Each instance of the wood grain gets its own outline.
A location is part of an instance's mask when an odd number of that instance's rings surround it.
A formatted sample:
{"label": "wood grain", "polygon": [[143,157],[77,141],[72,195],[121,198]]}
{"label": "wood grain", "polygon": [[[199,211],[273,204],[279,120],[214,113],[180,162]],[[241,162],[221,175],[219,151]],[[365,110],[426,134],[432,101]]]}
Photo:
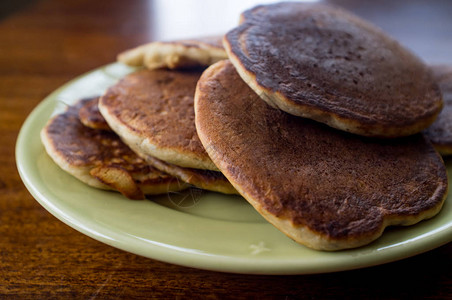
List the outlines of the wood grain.
{"label": "wood grain", "polygon": [[[446,299],[452,297],[452,244],[450,243],[435,250],[401,261],[359,270],[327,274],[295,276],[261,276],[218,273],[176,266],[137,256],[100,243],[70,228],[51,215],[34,200],[25,188],[16,170],[14,151],[17,135],[26,117],[44,97],[70,79],[114,60],[118,52],[152,39],[152,2],[141,0],[125,1],[50,0],[30,2],[27,6],[12,7],[0,15],[0,292],[0,299],[68,299],[197,298],[217,299],[230,298],[244,299],[255,298],[285,299],[316,298],[416,299],[423,298]],[[431,15],[422,15],[423,11],[411,6],[399,18],[398,23],[417,17],[436,19]],[[371,14],[375,21],[383,10],[366,11],[361,2],[352,0],[339,3],[350,8],[359,7],[358,12]],[[449,12],[452,2],[435,2]],[[448,45],[443,36],[438,36],[438,45]],[[452,28],[452,18],[449,18],[446,28]],[[429,32],[429,41],[434,40],[433,33]],[[433,43],[431,55],[435,56]]]}

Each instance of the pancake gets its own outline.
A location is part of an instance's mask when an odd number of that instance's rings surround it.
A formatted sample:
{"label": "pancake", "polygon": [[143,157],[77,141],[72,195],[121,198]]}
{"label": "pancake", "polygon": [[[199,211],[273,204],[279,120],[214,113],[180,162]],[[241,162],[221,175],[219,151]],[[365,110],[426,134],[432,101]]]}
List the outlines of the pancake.
{"label": "pancake", "polygon": [[237,190],[230,183],[221,172],[216,171],[187,168],[180,167],[176,165],[167,163],[154,157],[150,156],[143,156],[147,163],[160,170],[196,187],[202,189],[211,191],[218,192],[225,194],[238,194]]}
{"label": "pancake", "polygon": [[101,113],[109,125],[121,138],[131,148],[142,157],[150,156],[181,167],[219,171],[207,154],[197,136],[194,119],[193,99],[197,81],[201,74],[201,70],[172,71],[163,69],[157,70],[150,70],[144,69],[128,75],[113,86],[100,98],[99,107]]}
{"label": "pancake", "polygon": [[452,65],[438,65],[431,67],[435,78],[438,83],[443,96],[444,104],[443,109],[433,124],[428,128],[424,132],[438,151],[443,155],[452,155]]}
{"label": "pancake", "polygon": [[79,114],[79,118],[82,124],[90,128],[97,129],[106,130],[110,130],[110,128],[98,109],[98,105],[99,97],[88,98],[84,99],[84,104],[80,107]]}
{"label": "pancake", "polygon": [[245,82],[269,104],[291,114],[312,119],[338,129],[365,136],[386,137],[406,136],[419,132],[429,126],[435,119],[442,107],[441,95],[428,67],[418,58],[394,40],[367,22],[341,9],[325,5],[300,3],[280,3],[266,6],[258,6],[243,13],[241,24],[224,36],[224,45],[230,59]]}
{"label": "pancake", "polygon": [[118,61],[131,66],[144,66],[150,69],[166,68],[175,69],[202,66],[208,66],[222,59],[228,58],[222,44],[221,37],[205,37],[195,39],[170,41],[168,42],[153,42],[131,49],[119,54],[117,59]]}
{"label": "pancake", "polygon": [[41,139],[49,156],[65,171],[87,184],[95,188],[120,191],[124,196],[133,199],[143,199],[145,194],[160,194],[184,189],[189,186],[179,180],[150,166],[133,152],[112,132],[88,128],[80,122],[78,116],[80,108],[89,100],[84,100],[68,108],[67,111],[53,117],[41,131]]}
{"label": "pancake", "polygon": [[386,227],[392,225],[410,225],[431,217],[439,212],[446,197],[448,181],[444,164],[440,156],[422,134],[396,139],[384,139],[366,138],[333,129],[323,124],[291,115],[267,105],[245,84],[229,61],[222,61],[206,69],[199,81],[195,97],[196,124],[199,137],[212,159],[241,195],[267,220],[295,241],[312,248],[322,250],[337,250],[362,246],[378,238]]}
{"label": "pancake", "polygon": [[237,192],[211,161],[198,138],[194,122],[193,97],[197,80],[201,73],[196,71],[141,70],[126,77],[116,85],[109,89],[100,101],[99,107],[102,115],[113,130],[119,134],[124,142],[151,165],[160,170],[178,178],[185,182],[202,189],[229,194],[237,194]]}

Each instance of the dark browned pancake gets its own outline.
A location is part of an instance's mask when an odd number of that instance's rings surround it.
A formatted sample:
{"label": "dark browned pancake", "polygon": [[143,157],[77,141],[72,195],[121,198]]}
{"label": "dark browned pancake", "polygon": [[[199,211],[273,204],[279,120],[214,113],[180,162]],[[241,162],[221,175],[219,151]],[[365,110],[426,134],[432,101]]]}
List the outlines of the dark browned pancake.
{"label": "dark browned pancake", "polygon": [[176,69],[201,66],[208,66],[222,59],[228,58],[222,44],[221,37],[217,36],[212,37],[204,37],[185,40],[181,40],[162,42],[152,42],[126,51],[118,55],[118,61],[131,66],[144,66],[150,69],[167,68],[172,69]]}
{"label": "dark browned pancake", "polygon": [[442,93],[444,102],[444,106],[443,109],[433,124],[428,128],[424,132],[438,151],[443,155],[452,155],[452,65],[438,65],[431,67],[435,78],[438,83]]}
{"label": "dark browned pancake", "polygon": [[441,208],[447,192],[447,180],[446,169],[442,160],[429,142],[420,134],[394,140],[365,138],[336,130],[314,121],[294,116],[268,106],[245,84],[229,61],[222,61],[208,68],[200,78],[195,97],[196,124],[199,137],[212,159],[237,190],[244,197],[271,223],[297,242],[316,249],[335,250],[362,246],[378,238],[388,225],[410,225],[435,215]]}
{"label": "dark browned pancake", "polygon": [[325,5],[300,3],[279,3],[266,6],[258,6],[243,13],[242,22],[238,27],[227,33],[224,39],[224,45],[231,61],[244,81],[269,104],[292,114],[312,119],[342,130],[365,136],[394,137],[410,135],[419,132],[427,127],[434,121],[442,106],[440,93],[428,67],[414,55],[394,40],[363,20],[341,9]]}
{"label": "dark browned pancake", "polygon": [[150,156],[181,167],[201,169],[218,170],[205,151],[197,135],[194,120],[193,99],[197,81],[201,74],[200,70],[175,71],[165,70],[150,70],[144,69],[128,75],[113,86],[100,98],[99,108],[103,116],[109,125],[122,139],[128,145],[138,154],[143,157]]}
{"label": "dark browned pancake", "polygon": [[110,128],[105,120],[101,114],[98,107],[98,103],[99,97],[93,97],[91,98],[84,99],[84,105],[81,106],[79,112],[79,118],[82,124],[93,129],[110,130]]}
{"label": "dark browned pancake", "polygon": [[178,179],[160,171],[150,166],[126,146],[115,133],[102,130],[91,129],[83,125],[79,119],[79,110],[88,100],[79,102],[74,106],[69,107],[66,112],[57,115],[50,120],[41,132],[41,139],[50,157],[64,170],[89,185],[97,188],[117,190],[130,199],[143,199],[145,194],[159,194],[183,189],[189,186],[184,183],[180,183]]}

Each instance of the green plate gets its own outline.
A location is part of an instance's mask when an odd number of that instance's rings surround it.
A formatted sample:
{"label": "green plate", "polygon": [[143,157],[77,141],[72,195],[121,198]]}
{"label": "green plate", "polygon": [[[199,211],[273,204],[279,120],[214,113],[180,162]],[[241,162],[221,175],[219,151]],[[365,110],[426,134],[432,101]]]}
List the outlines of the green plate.
{"label": "green plate", "polygon": [[[60,112],[67,105],[83,97],[98,95],[124,75],[135,70],[115,63],[90,72],[68,83],[51,94],[30,114],[22,128],[17,141],[16,154],[18,170],[25,185],[42,206],[62,221],[82,233],[111,246],[143,256],[180,265],[204,269],[228,272],[254,274],[301,274],[329,272],[359,268],[390,262],[418,254],[452,241],[452,198],[448,198],[440,214],[434,218],[409,227],[396,227],[387,229],[382,237],[370,245],[356,249],[336,252],[324,252],[312,250],[294,242],[263,219],[243,198],[196,190],[159,196],[146,201],[133,201],[113,192],[97,190],[87,186],[63,171],[48,157],[40,141],[39,132],[51,115]],[[452,169],[451,162],[446,165],[450,175]]]}

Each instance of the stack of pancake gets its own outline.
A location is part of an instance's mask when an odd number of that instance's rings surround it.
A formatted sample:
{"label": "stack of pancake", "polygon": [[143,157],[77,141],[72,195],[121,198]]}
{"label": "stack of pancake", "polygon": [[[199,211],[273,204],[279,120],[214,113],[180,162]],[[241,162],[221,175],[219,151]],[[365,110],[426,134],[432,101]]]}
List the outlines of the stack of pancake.
{"label": "stack of pancake", "polygon": [[[184,70],[159,69],[155,70],[144,69],[128,75],[111,88],[99,99],[83,100],[60,115],[54,116],[42,131],[41,136],[48,153],[62,168],[93,187],[115,189],[130,198],[143,199],[145,194],[155,194],[174,191],[175,187],[169,184],[167,189],[146,187],[141,193],[130,194],[129,190],[139,190],[141,175],[138,179],[130,180],[135,176],[127,169],[140,167],[144,164],[153,171],[157,171],[160,176],[180,182],[177,188],[185,188],[189,185],[208,190],[229,194],[238,193],[209,158],[197,135],[194,120],[194,94],[197,82],[203,69],[186,69],[188,59],[183,59]],[[125,154],[115,155],[115,147],[107,148],[105,140],[112,135],[119,141],[122,147],[127,148],[127,156],[131,153],[138,159],[137,164],[128,160],[129,166],[117,165],[115,161],[122,159]],[[94,173],[99,167],[111,173],[115,170],[116,174],[109,177],[110,183],[106,184],[105,176],[101,177]],[[183,41],[171,43],[177,48],[187,42]],[[177,60],[173,58],[168,60],[175,66]],[[125,176],[116,176],[120,169]],[[109,152],[108,159],[103,157]],[[215,49],[213,56],[219,50]],[[193,66],[194,62],[188,65]]]}
{"label": "stack of pancake", "polygon": [[145,194],[157,194],[184,189],[188,184],[181,183],[175,178],[150,166],[124,144],[116,134],[110,131],[108,126],[96,112],[97,98],[82,99],[62,113],[53,117],[41,132],[41,139],[49,155],[62,169],[91,186],[98,188],[118,191],[130,199],[143,199]]}
{"label": "stack of pancake", "polygon": [[[157,185],[151,193],[141,185],[148,177],[164,179],[169,190],[192,186],[223,193],[239,193],[267,220],[296,242],[318,250],[338,250],[362,246],[378,238],[388,225],[410,225],[438,214],[446,197],[448,183],[444,162],[427,137],[446,152],[452,145],[442,133],[450,127],[447,115],[440,114],[443,104],[441,91],[451,86],[452,70],[440,67],[430,68],[397,42],[370,24],[339,8],[317,4],[280,3],[255,7],[243,13],[239,25],[224,36],[222,47],[218,38],[152,43],[119,54],[118,60],[129,65],[145,67],[125,77],[99,98],[85,105],[79,104],[51,120],[42,132],[42,139],[49,154],[64,169],[93,186],[116,189],[129,197],[142,198],[144,194],[161,192]],[[120,153],[104,141],[104,135],[112,136],[136,157],[122,165],[115,164],[117,157],[105,158],[105,152]],[[94,154],[85,154],[85,138],[93,144],[102,144]],[[137,164],[147,170],[134,177]],[[102,132],[102,138],[93,137]]]}

